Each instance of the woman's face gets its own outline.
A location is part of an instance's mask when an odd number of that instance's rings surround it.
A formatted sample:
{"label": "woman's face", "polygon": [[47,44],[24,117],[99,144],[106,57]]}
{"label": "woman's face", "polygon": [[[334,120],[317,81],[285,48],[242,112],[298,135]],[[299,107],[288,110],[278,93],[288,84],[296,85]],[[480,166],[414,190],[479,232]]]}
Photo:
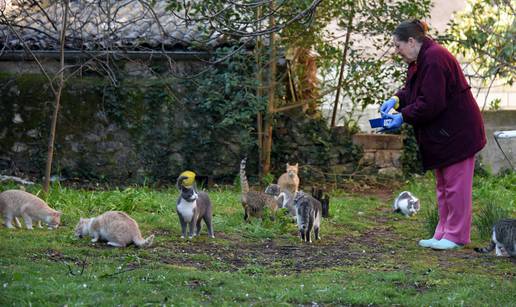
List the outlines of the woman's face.
{"label": "woman's face", "polygon": [[407,41],[403,41],[399,40],[396,36],[393,36],[393,40],[396,52],[396,53],[400,55],[406,63],[411,63],[416,60],[420,49],[422,44],[417,42],[414,38],[410,37]]}

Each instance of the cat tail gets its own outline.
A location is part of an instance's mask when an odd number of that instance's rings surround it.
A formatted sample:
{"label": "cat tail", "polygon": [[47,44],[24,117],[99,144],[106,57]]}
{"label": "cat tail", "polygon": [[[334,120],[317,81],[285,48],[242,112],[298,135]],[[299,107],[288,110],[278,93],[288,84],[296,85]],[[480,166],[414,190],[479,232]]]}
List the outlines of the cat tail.
{"label": "cat tail", "polygon": [[145,239],[141,238],[137,240],[134,241],[134,244],[139,247],[148,247],[153,243],[154,235],[153,233],[152,235],[151,235]]}
{"label": "cat tail", "polygon": [[493,251],[494,247],[495,249],[496,243],[493,241],[491,241],[491,244],[489,246],[481,248],[474,248],[475,251],[479,253],[487,253]]}
{"label": "cat tail", "polygon": [[250,189],[249,188],[248,180],[247,179],[245,170],[246,164],[246,159],[248,158],[245,158],[241,160],[240,169],[240,179],[242,194],[248,193]]}

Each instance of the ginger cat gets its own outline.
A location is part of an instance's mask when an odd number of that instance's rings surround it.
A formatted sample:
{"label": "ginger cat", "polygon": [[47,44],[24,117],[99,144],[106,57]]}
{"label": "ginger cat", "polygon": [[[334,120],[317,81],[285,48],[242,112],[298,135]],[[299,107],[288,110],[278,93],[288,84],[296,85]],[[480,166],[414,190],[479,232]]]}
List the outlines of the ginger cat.
{"label": "ginger cat", "polygon": [[43,200],[36,196],[27,192],[20,190],[8,190],[0,193],[0,212],[4,218],[4,223],[7,228],[15,228],[12,224],[13,218],[17,227],[21,228],[21,225],[17,217],[23,217],[27,229],[32,229],[33,222],[38,222],[38,226],[41,228],[41,222],[45,222],[50,230],[59,227],[61,212],[55,210],[49,207]]}
{"label": "ginger cat", "polygon": [[97,242],[98,240],[107,241],[107,244],[116,247],[124,247],[132,243],[133,243],[138,247],[146,247],[151,245],[155,236],[153,234],[144,240],[138,226],[137,222],[124,212],[118,211],[108,211],[97,217],[91,218],[81,218],[75,229],[75,235],[80,238],[86,235],[88,235],[93,238],[90,242]]}
{"label": "ginger cat", "polygon": [[279,178],[277,183],[280,187],[281,192],[286,190],[293,194],[297,193],[299,189],[299,185],[300,181],[298,175],[298,162],[294,165],[290,165],[288,162],[286,165],[286,172],[282,174]]}

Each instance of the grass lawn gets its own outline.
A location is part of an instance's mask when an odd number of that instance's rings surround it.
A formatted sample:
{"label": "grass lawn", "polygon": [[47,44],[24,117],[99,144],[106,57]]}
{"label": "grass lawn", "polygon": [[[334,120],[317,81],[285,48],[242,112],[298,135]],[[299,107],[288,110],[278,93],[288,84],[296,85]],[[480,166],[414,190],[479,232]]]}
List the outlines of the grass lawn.
{"label": "grass lawn", "polygon": [[[394,190],[363,189],[359,194],[340,189],[332,192],[330,218],[323,219],[321,229],[322,240],[311,244],[300,243],[295,225],[284,219],[244,222],[239,192],[233,188],[214,188],[208,191],[214,206],[214,221],[215,239],[208,239],[204,228],[200,237],[189,240],[180,239],[180,228],[175,209],[176,191],[138,187],[121,190],[89,191],[55,186],[47,199],[52,207],[63,212],[62,226],[56,230],[38,229],[33,230],[0,228],[0,306],[23,305],[96,305],[100,306],[121,305],[316,305],[430,305],[434,306],[467,305],[516,306],[516,259],[474,253],[473,247],[485,245],[489,242],[480,238],[478,229],[473,228],[473,243],[460,250],[443,252],[417,247],[417,240],[428,237],[428,213],[435,207],[434,180],[431,175],[408,181],[402,188]],[[144,237],[155,233],[154,245],[146,249],[108,247],[104,244],[73,237],[73,230],[80,217],[92,217],[108,210],[123,210],[139,222]],[[505,208],[511,217],[516,217],[516,173],[500,177],[475,178],[474,209],[476,219],[482,205],[496,204]],[[422,211],[411,219],[390,212],[392,200],[401,190],[410,190],[421,199]],[[38,193],[40,186],[26,188],[33,193]],[[16,186],[4,184],[0,191]]]}

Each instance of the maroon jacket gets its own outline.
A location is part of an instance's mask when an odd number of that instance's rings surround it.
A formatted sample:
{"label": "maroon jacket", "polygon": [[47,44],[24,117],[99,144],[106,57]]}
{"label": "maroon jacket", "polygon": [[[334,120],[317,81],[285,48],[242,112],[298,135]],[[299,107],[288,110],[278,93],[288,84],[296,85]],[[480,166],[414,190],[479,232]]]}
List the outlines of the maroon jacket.
{"label": "maroon jacket", "polygon": [[409,64],[405,87],[396,94],[401,101],[398,110],[402,113],[404,121],[414,126],[416,136],[422,156],[423,168],[428,169],[433,169],[445,167],[470,157],[482,149],[486,143],[483,121],[480,111],[458,62],[449,51],[429,38],[425,38],[417,58],[416,62]]}

